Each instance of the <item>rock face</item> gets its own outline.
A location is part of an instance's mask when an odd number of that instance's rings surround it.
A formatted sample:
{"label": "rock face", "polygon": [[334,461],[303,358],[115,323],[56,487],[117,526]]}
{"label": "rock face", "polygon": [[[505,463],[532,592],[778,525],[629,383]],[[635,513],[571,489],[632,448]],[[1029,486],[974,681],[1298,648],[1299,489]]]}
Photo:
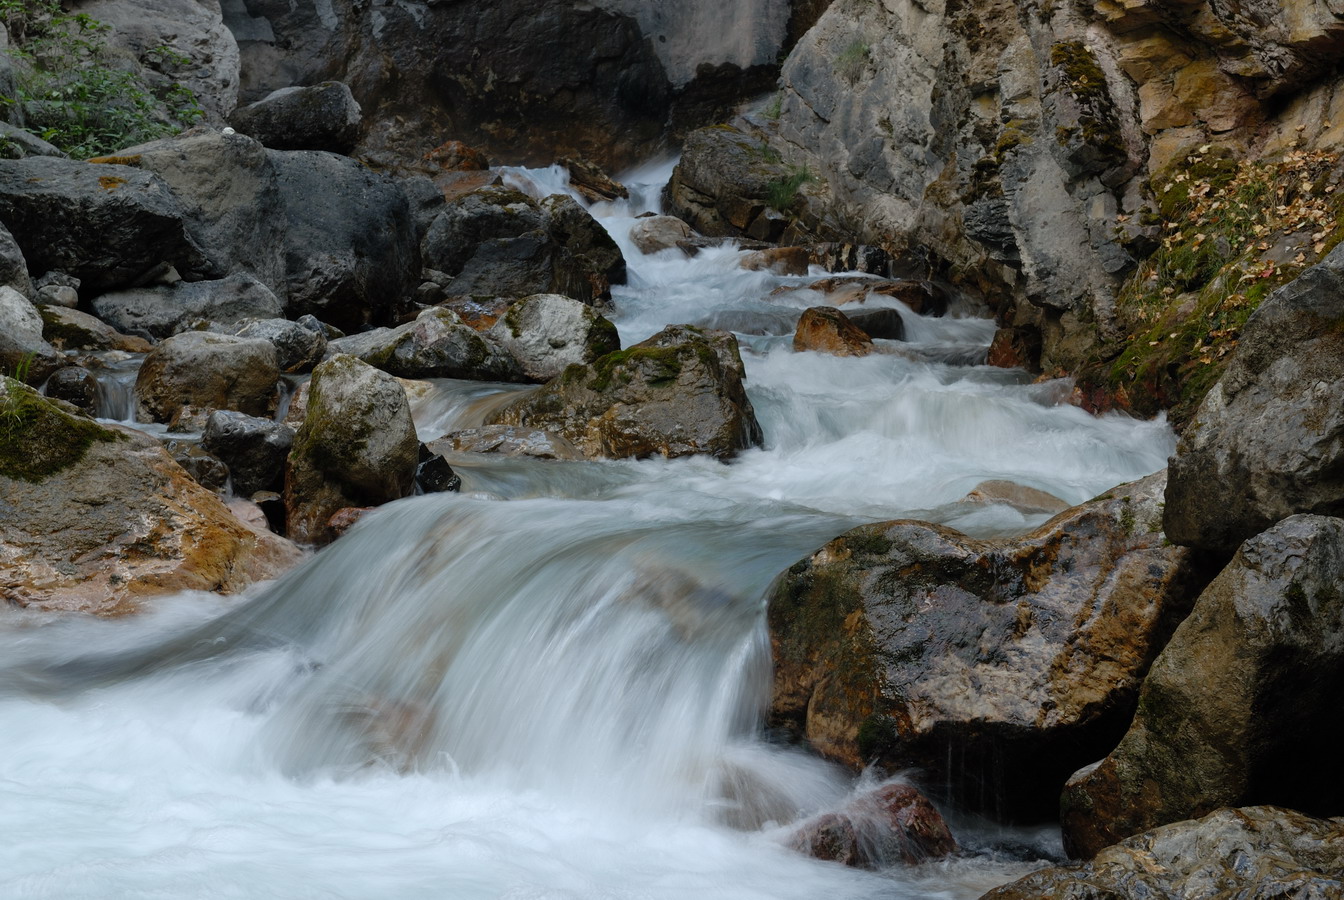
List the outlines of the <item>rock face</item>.
{"label": "rock face", "polygon": [[1344,729],[1335,710],[1344,683],[1344,520],[1299,514],[1244,543],[1233,560],[1206,589],[1156,661],[1144,683],[1134,723],[1117,748],[1098,765],[1082,771],[1071,780],[1062,801],[1066,847],[1084,858],[1123,838],[1173,821],[1201,816],[1221,806],[1261,800],[1311,812],[1344,808],[1344,788],[1333,774]]}
{"label": "rock face", "polygon": [[252,275],[237,273],[219,280],[176,283],[108,292],[94,299],[91,305],[98,317],[122,332],[150,339],[162,339],[201,325],[231,326],[250,319],[266,319],[279,316],[283,309],[282,303],[268,287]]}
{"label": "rock face", "polygon": [[164,340],[146,358],[137,375],[135,386],[137,417],[143,421],[172,422],[185,408],[237,410],[251,415],[268,416],[275,410],[278,400],[279,369],[274,347],[267,341],[201,332],[187,332]]}
{"label": "rock face", "polygon": [[1177,897],[1200,900],[1231,897],[1260,900],[1289,897],[1324,898],[1344,895],[1344,819],[1322,820],[1270,805],[1234,809],[1222,809],[1195,821],[1180,821],[1131,838],[1098,854],[1090,864],[1045,869],[987,893],[981,900],[1107,900],[1142,897]]}
{"label": "rock face", "polygon": [[633,19],[591,6],[553,1],[513,0],[470,7],[455,3],[369,7],[347,0],[319,4],[252,4],[230,17],[243,57],[243,98],[250,100],[278,88],[333,79],[348,83],[364,114],[359,153],[381,162],[417,158],[449,135],[484,149],[501,163],[549,164],[560,156],[583,156],[609,166],[627,165],[647,157],[659,142],[668,107],[669,87],[662,65]]}
{"label": "rock face", "polygon": [[281,150],[318,150],[349,154],[358,139],[362,118],[360,108],[347,85],[336,81],[328,81],[312,86],[282,88],[253,103],[237,108],[229,117],[230,125],[269,148]]}
{"label": "rock face", "polygon": [[909,784],[893,783],[857,797],[843,811],[822,815],[802,825],[788,841],[793,848],[819,859],[838,862],[857,868],[881,869],[900,864],[911,865],[946,856],[957,851],[957,844],[942,817],[930,801]]}
{"label": "rock face", "polygon": [[1247,323],[1239,346],[1221,381],[1211,390],[1183,435],[1172,462],[1165,518],[1166,530],[1174,541],[1229,556],[1242,541],[1292,513],[1344,514],[1344,410],[1338,400],[1344,392],[1344,338],[1339,323],[1344,320],[1344,248],[1341,244],[1321,263],[1268,298]]}
{"label": "rock face", "polygon": [[137,168],[161,177],[184,206],[184,224],[188,233],[210,262],[209,276],[217,278],[249,273],[283,300],[287,291],[285,275],[285,218],[275,167],[262,144],[243,135],[226,135],[212,128],[198,127],[179,135],[132,147],[100,161]]}
{"label": "rock face", "polygon": [[588,366],[572,365],[558,377],[497,412],[488,424],[518,425],[550,431],[567,439],[590,458],[669,457],[706,453],[723,460],[762,441],[760,429],[742,384],[743,369],[735,339],[727,332],[707,331],[687,326],[673,326],[623,351],[607,354]]}
{"label": "rock face", "polygon": [[615,326],[590,307],[578,301],[557,294],[541,294],[527,297],[510,306],[506,313],[487,334],[517,360],[528,379],[540,382],[556,377],[570,364],[587,364],[606,354],[620,350],[620,343]]}
{"label": "rock face", "polygon": [[875,760],[894,768],[917,766],[944,783],[954,802],[1010,816],[1047,818],[1069,772],[1112,745],[1128,723],[1142,677],[1194,596],[1189,551],[1165,545],[1160,528],[1160,499],[1165,476],[1161,472],[1063,513],[1019,540],[980,541],[940,526],[906,520],[863,526],[840,537],[784,573],[771,592],[768,615],[775,665],[770,721],[800,733],[822,754],[857,767]]}
{"label": "rock face", "polygon": [[850,322],[849,318],[837,309],[830,307],[814,307],[805,311],[799,321],[793,341],[793,349],[797,352],[816,351],[839,356],[865,356],[873,352],[874,346],[870,336]]}
{"label": "rock face", "polygon": [[413,491],[419,447],[404,390],[394,378],[343,354],[321,364],[314,370],[304,421],[297,434],[287,464],[284,497],[290,536],[304,543],[326,543],[334,537],[327,524],[335,511],[347,507],[373,506],[409,495]]}
{"label": "rock face", "polygon": [[380,329],[329,342],[328,355],[348,354],[395,376],[414,379],[440,377],[476,380],[525,381],[520,364],[490,337],[479,333],[467,325],[450,309],[432,308],[421,313],[414,321],[393,329]]}
{"label": "rock face", "polygon": [[184,590],[237,591],[255,579],[278,575],[275,543],[240,525],[216,496],[191,480],[155,439],[129,429],[107,428],[67,412],[8,379],[0,383],[0,407],[10,424],[0,429],[0,595],[9,603],[38,609],[71,610],[111,615],[133,611],[141,598]]}
{"label": "rock face", "polygon": [[131,286],[165,265],[173,265],[183,277],[200,277],[211,268],[200,247],[187,231],[185,208],[162,178],[128,166],[98,165],[47,157],[33,157],[17,161],[0,160],[0,219],[17,241],[31,272],[43,272],[56,269],[79,278],[86,288],[98,291]]}
{"label": "rock face", "polygon": [[391,178],[373,173],[347,157],[314,151],[267,152],[276,170],[285,219],[286,312],[292,319],[308,313],[347,332],[392,321],[417,283],[421,267],[416,228],[407,198]]}

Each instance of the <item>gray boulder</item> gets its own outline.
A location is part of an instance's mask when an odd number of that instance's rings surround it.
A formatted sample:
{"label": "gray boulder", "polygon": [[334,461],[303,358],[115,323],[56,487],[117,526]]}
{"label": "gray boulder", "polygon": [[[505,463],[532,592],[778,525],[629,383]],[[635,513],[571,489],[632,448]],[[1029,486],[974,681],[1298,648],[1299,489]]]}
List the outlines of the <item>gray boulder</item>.
{"label": "gray boulder", "polygon": [[431,450],[438,453],[454,452],[461,453],[493,453],[508,457],[528,456],[543,459],[580,460],[584,458],[583,454],[568,441],[560,436],[545,431],[501,425],[492,425],[449,433],[428,445]]}
{"label": "gray boulder", "polygon": [[207,325],[231,326],[250,319],[267,319],[282,316],[282,303],[268,287],[255,277],[246,273],[237,273],[220,280],[185,282],[109,292],[96,297],[91,304],[96,315],[121,332],[156,340],[166,338],[185,330]]}
{"label": "gray boulder", "polygon": [[1239,543],[1292,513],[1344,514],[1344,403],[1344,353],[1340,352],[1339,323],[1344,320],[1344,248],[1341,244],[1320,263],[1271,295],[1249,319],[1227,371],[1206,397],[1180,441],[1170,466],[1171,477],[1166,498],[1166,529],[1173,541],[1231,556]]}
{"label": "gray boulder", "polygon": [[947,788],[953,802],[1029,821],[1049,817],[1065,780],[1078,767],[1112,746],[1129,721],[1144,673],[1187,610],[1200,581],[1190,551],[1167,544],[1160,528],[1164,473],[1157,473],[1067,511],[1019,539],[978,540],[941,526],[910,520],[863,525],[834,540],[781,575],[769,597],[768,621],[775,666],[769,721],[806,739],[820,753],[858,769],[875,761],[894,771],[916,766]]}
{"label": "gray boulder", "polygon": [[1283,898],[1333,898],[1344,896],[1344,819],[1318,819],[1272,805],[1221,809],[1200,819],[1170,824],[1128,839],[1099,853],[1087,864],[1046,868],[985,894],[981,900],[1119,900],[1123,898],[1181,898],[1185,900],[1279,900]]}
{"label": "gray boulder", "polygon": [[188,407],[198,410],[235,410],[258,416],[271,416],[278,402],[279,371],[275,349],[268,341],[202,332],[186,332],[166,339],[150,352],[139,370],[135,385],[137,416],[141,421],[170,423]]}
{"label": "gray boulder", "polygon": [[0,224],[0,286],[7,286],[26,296],[31,296],[34,290],[27,269],[27,264],[17,243],[6,227]]}
{"label": "gray boulder", "polygon": [[689,326],[671,326],[646,341],[624,350],[608,354],[587,365],[571,365],[558,377],[496,412],[487,424],[518,425],[552,432],[569,440],[589,458],[613,458],[707,454],[723,460],[762,442],[760,429],[742,383],[744,375],[735,337],[726,332],[707,331]]}
{"label": "gray boulder", "polygon": [[431,223],[423,247],[424,266],[453,275],[460,273],[481,243],[492,239],[517,237],[526,233],[542,230],[544,221],[540,208],[533,199],[516,189],[500,186],[488,186],[457,197],[447,203]]}
{"label": "gray boulder", "polygon": [[545,218],[546,232],[572,254],[584,269],[590,272],[593,280],[593,296],[601,298],[609,295],[610,285],[626,284],[627,272],[625,260],[618,246],[602,225],[570,196],[562,194],[554,194],[543,199],[539,204]]}
{"label": "gray boulder", "polygon": [[0,374],[22,373],[25,381],[38,385],[58,368],[65,365],[65,358],[43,338],[43,319],[37,308],[23,295],[11,287],[0,286]]}
{"label": "gray boulder", "polygon": [[71,404],[90,416],[100,416],[99,403],[99,392],[97,380],[89,370],[80,366],[66,366],[53,373],[43,387],[44,394],[50,398],[64,401]]}
{"label": "gray boulder", "polygon": [[352,150],[358,138],[362,119],[360,107],[347,85],[338,81],[327,81],[316,85],[287,87],[274,91],[260,100],[235,109],[229,117],[229,124],[243,134],[251,136],[269,148],[280,150],[316,150],[347,154]]}
{"label": "gray boulder", "polygon": [[187,229],[187,212],[166,181],[150,173],[127,166],[88,163],[45,157],[35,157],[14,161],[0,161],[0,219],[17,241],[30,271],[60,270],[80,279],[92,292],[134,286],[171,264],[185,278],[203,278],[212,268],[202,250]]}
{"label": "gray boulder", "polygon": [[309,372],[324,356],[327,346],[327,340],[324,332],[311,329],[302,324],[281,318],[272,318],[247,322],[233,333],[241,337],[267,340],[275,346],[281,370],[286,373],[298,373]]}
{"label": "gray boulder", "polygon": [[694,236],[694,231],[686,222],[674,216],[648,216],[637,219],[630,231],[630,238],[641,253],[650,254],[674,247]]}
{"label": "gray boulder", "polygon": [[510,306],[507,311],[486,334],[517,360],[528,380],[543,382],[559,375],[568,365],[593,363],[598,357],[621,349],[616,327],[589,306],[571,298],[556,294],[539,294],[524,298]]}
{"label": "gray boulder", "polygon": [[233,411],[217,410],[209,415],[200,446],[228,466],[234,493],[247,498],[258,491],[279,489],[282,485],[285,462],[293,445],[295,431],[287,425]]}
{"label": "gray boulder", "polygon": [[285,267],[285,222],[275,168],[262,144],[242,135],[229,135],[204,127],[127,149],[110,159],[157,175],[167,183],[183,204],[187,231],[211,262],[211,276],[217,278],[243,272],[250,273],[283,299],[286,292]]}
{"label": "gray boulder", "polygon": [[421,268],[416,226],[406,197],[393,179],[372,172],[347,157],[315,151],[267,151],[277,171],[286,227],[285,252],[288,315],[294,319],[308,313],[347,332],[393,320],[418,282]]}
{"label": "gray boulder", "polygon": [[335,537],[327,522],[339,508],[374,506],[412,494],[420,449],[404,390],[394,378],[349,356],[341,355],[323,362],[314,370],[306,412],[287,462],[284,497],[290,535],[297,541],[325,544]]}
{"label": "gray boulder", "polygon": [[43,336],[58,350],[87,350],[91,351],[116,350],[131,352],[148,352],[152,345],[143,338],[122,334],[96,317],[78,310],[56,306],[43,306],[38,308],[43,322]]}
{"label": "gray boulder", "polygon": [[526,381],[518,362],[489,336],[481,334],[468,326],[451,310],[436,308],[423,311],[414,321],[393,329],[378,329],[329,342],[327,355],[348,354],[397,377],[417,379],[437,377],[503,381]]}
{"label": "gray boulder", "polygon": [[1229,565],[1210,583],[1154,663],[1143,685],[1134,721],[1118,746],[1104,760],[1075,774],[1061,800],[1066,849],[1085,858],[1130,835],[1254,799],[1325,815],[1344,808],[1344,784],[1336,775],[1344,727],[1337,710],[1344,686],[1344,519],[1298,514],[1245,542]]}

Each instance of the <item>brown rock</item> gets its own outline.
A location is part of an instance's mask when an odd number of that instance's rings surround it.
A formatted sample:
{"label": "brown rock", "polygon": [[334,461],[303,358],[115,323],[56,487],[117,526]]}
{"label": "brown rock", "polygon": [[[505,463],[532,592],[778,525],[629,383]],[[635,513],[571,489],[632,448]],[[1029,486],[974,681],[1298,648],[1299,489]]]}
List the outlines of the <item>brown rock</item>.
{"label": "brown rock", "polygon": [[558,162],[567,169],[571,177],[571,186],[579,192],[590,203],[604,200],[625,199],[629,198],[629,191],[624,185],[614,180],[595,163],[587,159],[563,157]]}
{"label": "brown rock", "polygon": [[1198,583],[1189,551],[1167,545],[1160,529],[1163,472],[1071,509],[1018,540],[974,540],[945,527],[901,520],[855,528],[789,569],[773,588],[768,615],[775,665],[770,721],[801,734],[824,755],[857,767],[876,760],[894,769],[917,766],[944,782],[956,802],[1024,816],[1048,817],[1067,775],[1109,748],[1125,728],[1146,669],[1187,609]]}
{"label": "brown rock", "polygon": [[1069,504],[1060,498],[1044,491],[1004,480],[987,480],[979,484],[960,501],[972,503],[1006,503],[1026,514],[1036,514],[1043,513],[1056,514],[1069,508]]}
{"label": "brown rock", "polygon": [[986,365],[1004,368],[1022,368],[1028,371],[1038,371],[1040,367],[1041,337],[1039,330],[1032,328],[1023,328],[1011,327],[998,329],[993,338],[986,359]]}
{"label": "brown rock", "polygon": [[330,517],[327,523],[327,529],[333,540],[343,536],[369,512],[375,507],[347,507],[338,510]]}
{"label": "brown rock", "polygon": [[818,859],[839,862],[852,867],[871,869],[882,869],[898,864],[912,865],[946,856],[958,850],[956,842],[942,817],[925,796],[909,784],[891,783],[856,798],[842,811],[823,815],[803,824],[789,839],[792,848]]}
{"label": "brown rock", "polygon": [[816,351],[838,356],[865,356],[873,352],[875,346],[869,336],[851,324],[846,316],[837,309],[830,307],[814,307],[805,311],[799,321],[793,341],[794,352]]}
{"label": "brown rock", "polygon": [[135,390],[139,418],[145,421],[170,422],[185,408],[237,410],[255,416],[269,417],[278,403],[279,366],[275,347],[268,341],[204,332],[186,332],[165,339],[147,356],[137,376]]}
{"label": "brown rock", "polygon": [[807,275],[809,265],[809,250],[804,247],[781,247],[750,252],[741,259],[742,268],[754,271],[769,271],[782,275]]}
{"label": "brown rock", "polygon": [[490,162],[485,153],[460,141],[450,140],[424,154],[423,158],[426,162],[443,171],[463,171],[486,170],[490,168]]}

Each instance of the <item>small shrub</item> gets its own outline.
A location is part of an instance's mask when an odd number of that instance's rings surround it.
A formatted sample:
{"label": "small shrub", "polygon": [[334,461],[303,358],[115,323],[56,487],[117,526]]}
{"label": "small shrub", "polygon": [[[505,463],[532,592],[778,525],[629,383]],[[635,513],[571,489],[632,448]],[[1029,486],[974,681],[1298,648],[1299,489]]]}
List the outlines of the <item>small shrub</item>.
{"label": "small shrub", "polygon": [[791,167],[790,174],[772,182],[768,185],[766,199],[768,204],[775,209],[781,211],[786,211],[794,205],[802,185],[814,180],[807,166],[798,167]]}
{"label": "small shrub", "polygon": [[852,84],[856,82],[862,73],[869,59],[869,44],[857,39],[848,44],[845,48],[837,57],[835,61],[835,71]]}
{"label": "small shrub", "polygon": [[779,119],[782,113],[782,105],[783,97],[782,93],[776,93],[762,111],[761,115],[766,118],[771,120],[775,120]]}

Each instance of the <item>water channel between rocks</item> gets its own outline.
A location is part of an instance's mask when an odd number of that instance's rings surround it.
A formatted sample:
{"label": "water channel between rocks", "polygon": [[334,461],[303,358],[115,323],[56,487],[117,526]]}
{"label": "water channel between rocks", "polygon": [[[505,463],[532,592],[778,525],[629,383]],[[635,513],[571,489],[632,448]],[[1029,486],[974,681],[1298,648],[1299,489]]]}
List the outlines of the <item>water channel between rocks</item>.
{"label": "water channel between rocks", "polygon": [[[382,898],[659,898],[972,897],[1031,868],[997,847],[1012,843],[1050,847],[1049,833],[1006,834],[953,817],[954,830],[970,851],[960,859],[874,874],[810,860],[785,848],[784,839],[798,819],[842,805],[855,786],[850,776],[760,734],[770,675],[763,595],[773,576],[826,541],[860,522],[909,517],[938,521],[978,536],[1017,533],[1041,521],[1004,506],[958,502],[982,480],[1005,479],[1076,502],[1163,467],[1174,440],[1164,423],[1092,416],[1060,402],[1065,387],[978,365],[994,329],[981,311],[956,305],[946,318],[922,318],[902,309],[908,342],[878,342],[883,353],[859,359],[791,351],[793,321],[818,295],[770,292],[809,280],[744,270],[734,247],[642,257],[626,238],[634,214],[653,207],[670,165],[627,174],[632,201],[593,209],[626,252],[631,283],[616,290],[615,318],[625,347],[672,323],[724,325],[740,332],[749,390],[768,443],[726,465],[707,459],[589,463],[453,458],[464,493],[413,498],[386,506],[297,571],[246,598],[167,598],[151,613],[128,621],[35,620],[13,611],[0,616],[0,717],[7,740],[0,822],[6,834],[0,888],[3,897]],[[502,386],[443,381],[414,404],[422,440],[474,423]],[[565,188],[557,169],[510,176],[541,196]]]}

